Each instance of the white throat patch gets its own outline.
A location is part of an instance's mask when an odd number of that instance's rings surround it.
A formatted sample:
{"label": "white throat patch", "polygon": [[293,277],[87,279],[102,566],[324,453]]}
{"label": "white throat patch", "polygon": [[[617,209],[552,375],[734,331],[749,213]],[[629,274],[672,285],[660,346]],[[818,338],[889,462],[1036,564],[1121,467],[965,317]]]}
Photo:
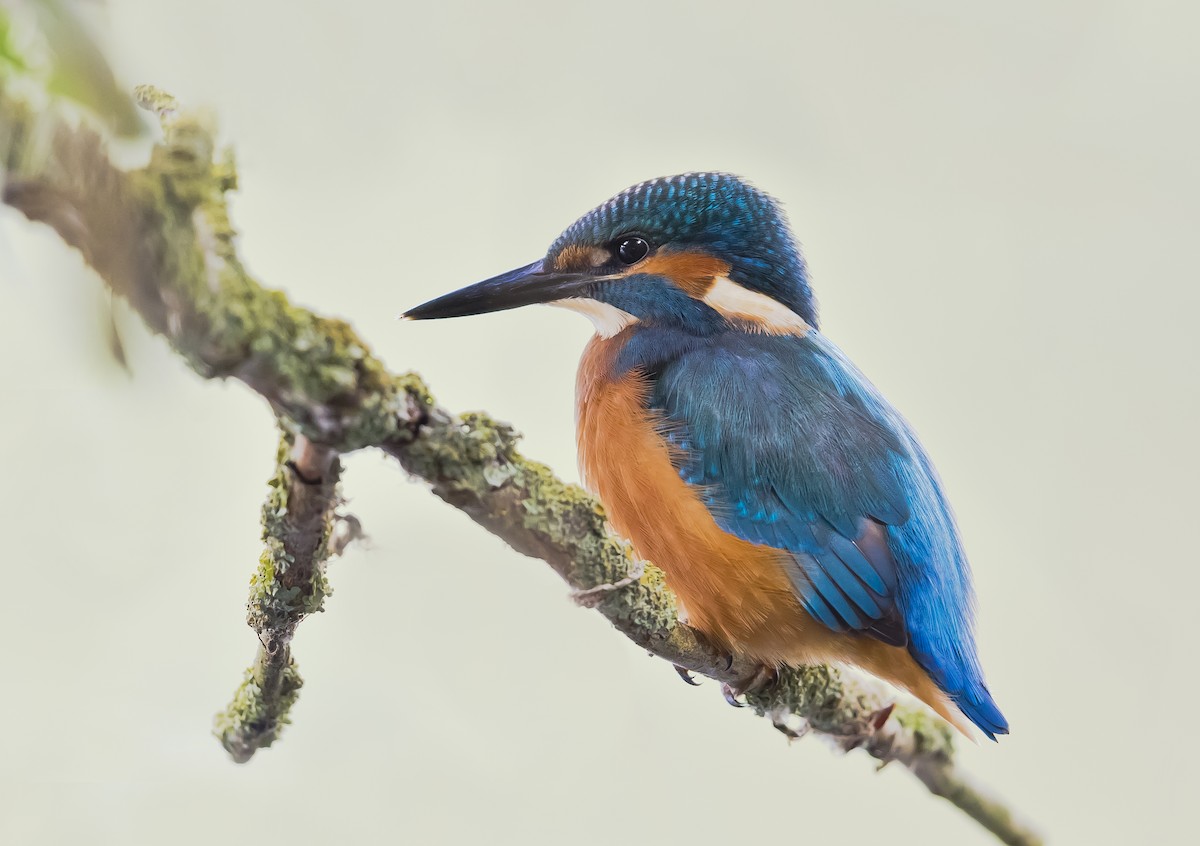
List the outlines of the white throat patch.
{"label": "white throat patch", "polygon": [[747,289],[725,277],[717,277],[703,298],[704,302],[727,318],[742,321],[767,334],[786,334],[805,335],[811,328],[804,319],[781,303],[764,294]]}
{"label": "white throat patch", "polygon": [[594,326],[598,335],[603,338],[611,338],[628,326],[638,321],[636,316],[603,302],[588,298],[570,298],[548,303],[550,305],[567,309],[582,314],[590,319]]}

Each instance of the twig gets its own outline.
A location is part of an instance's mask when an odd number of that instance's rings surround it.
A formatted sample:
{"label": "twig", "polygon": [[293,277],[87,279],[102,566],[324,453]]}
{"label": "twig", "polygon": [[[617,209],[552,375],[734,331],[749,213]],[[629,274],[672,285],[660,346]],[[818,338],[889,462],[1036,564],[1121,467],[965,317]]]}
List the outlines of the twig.
{"label": "twig", "polygon": [[645,573],[646,565],[644,561],[638,560],[628,575],[612,583],[606,583],[587,588],[573,590],[570,595],[575,602],[584,607],[595,608],[607,593],[629,587],[642,579]]}
{"label": "twig", "polygon": [[264,549],[254,578],[248,603],[248,624],[256,631],[260,642],[256,658],[228,707],[214,718],[214,731],[234,761],[247,762],[258,749],[270,746],[289,719],[288,713],[303,683],[291,654],[290,643],[297,626],[307,615],[319,612],[331,590],[325,576],[325,564],[330,553],[328,542],[335,522],[340,466],[336,452],[284,431],[277,452],[276,468],[262,512]]}

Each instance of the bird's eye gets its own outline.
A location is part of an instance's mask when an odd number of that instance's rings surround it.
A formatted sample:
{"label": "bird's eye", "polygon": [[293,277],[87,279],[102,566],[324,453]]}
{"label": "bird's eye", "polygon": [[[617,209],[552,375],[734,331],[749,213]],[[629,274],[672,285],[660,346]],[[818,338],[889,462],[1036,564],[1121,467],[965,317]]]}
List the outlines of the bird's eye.
{"label": "bird's eye", "polygon": [[646,256],[650,249],[649,245],[642,237],[631,236],[620,239],[616,248],[616,256],[623,263],[629,265],[635,264]]}

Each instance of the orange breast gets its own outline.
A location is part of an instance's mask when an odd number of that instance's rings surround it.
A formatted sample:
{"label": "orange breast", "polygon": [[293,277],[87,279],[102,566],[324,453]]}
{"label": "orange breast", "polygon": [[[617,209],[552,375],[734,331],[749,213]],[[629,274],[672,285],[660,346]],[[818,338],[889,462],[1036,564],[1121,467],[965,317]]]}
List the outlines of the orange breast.
{"label": "orange breast", "polygon": [[578,414],[577,437],[581,469],[587,485],[599,496],[615,529],[633,543],[639,555],[660,566],[684,608],[689,621],[721,646],[771,664],[795,662],[804,658],[803,644],[825,639],[798,604],[777,551],[742,540],[719,528],[694,490],[680,479],[657,421],[644,408],[648,388],[644,379],[634,372],[619,379],[611,378],[613,360],[627,339],[628,331],[609,339],[594,338],[583,355],[577,385]]}

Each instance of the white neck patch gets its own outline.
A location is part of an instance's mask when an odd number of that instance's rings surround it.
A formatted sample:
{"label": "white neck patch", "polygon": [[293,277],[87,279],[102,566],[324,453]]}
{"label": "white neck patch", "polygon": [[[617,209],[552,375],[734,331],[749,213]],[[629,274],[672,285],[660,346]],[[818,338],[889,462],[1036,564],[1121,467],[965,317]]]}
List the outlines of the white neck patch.
{"label": "white neck patch", "polygon": [[588,298],[569,298],[548,303],[550,305],[567,309],[582,314],[590,319],[594,326],[598,335],[603,338],[611,338],[630,325],[637,322],[636,316],[603,302]]}
{"label": "white neck patch", "polygon": [[768,334],[791,334],[804,336],[811,328],[804,319],[781,303],[764,294],[747,289],[725,277],[717,277],[703,298],[704,302],[727,318],[745,322]]}

